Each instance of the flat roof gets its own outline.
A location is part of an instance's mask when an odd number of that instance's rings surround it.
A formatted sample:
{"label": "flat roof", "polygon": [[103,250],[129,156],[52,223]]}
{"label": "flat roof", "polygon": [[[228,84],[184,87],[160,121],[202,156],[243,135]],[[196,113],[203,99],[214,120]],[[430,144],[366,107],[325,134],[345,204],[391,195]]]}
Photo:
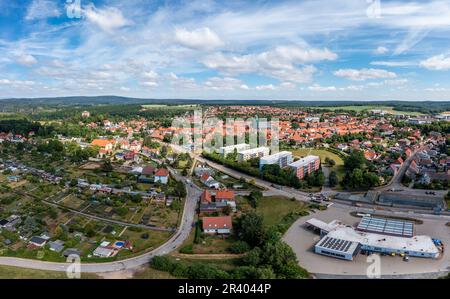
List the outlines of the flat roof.
{"label": "flat roof", "polygon": [[249,154],[256,153],[262,151],[269,151],[271,150],[267,147],[258,147],[256,148],[248,149],[237,152],[240,154]]}
{"label": "flat roof", "polygon": [[278,159],[285,156],[292,155],[292,152],[286,151],[282,151],[277,153],[261,158],[261,160],[267,160]]}
{"label": "flat roof", "polygon": [[358,225],[356,229],[360,231],[377,233],[396,236],[407,237],[413,237],[414,233],[414,223],[410,221],[397,220],[380,218],[376,217],[364,216]]}
{"label": "flat roof", "polygon": [[430,236],[416,236],[409,238],[395,236],[391,236],[373,233],[369,233],[357,231],[353,227],[342,226],[328,233],[329,237],[355,242],[368,246],[387,248],[394,250],[404,250],[427,253],[436,255],[440,252],[432,240]]}
{"label": "flat roof", "polygon": [[319,156],[309,155],[294,162],[289,164],[289,166],[294,167],[301,167],[317,160],[320,160]]}
{"label": "flat roof", "polygon": [[316,246],[321,248],[326,249],[345,254],[353,254],[358,248],[359,243],[351,241],[339,239],[327,236],[324,236],[319,242]]}

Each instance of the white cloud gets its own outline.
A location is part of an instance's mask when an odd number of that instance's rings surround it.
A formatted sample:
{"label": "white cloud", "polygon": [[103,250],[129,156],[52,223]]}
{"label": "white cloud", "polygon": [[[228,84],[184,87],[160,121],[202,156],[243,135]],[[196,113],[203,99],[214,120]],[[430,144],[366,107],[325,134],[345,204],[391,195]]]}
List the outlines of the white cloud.
{"label": "white cloud", "polygon": [[131,22],[125,18],[120,10],[114,7],[108,7],[104,9],[97,9],[93,4],[86,7],[83,11],[85,16],[88,21],[97,25],[102,29],[107,32],[111,32],[117,29],[131,24]]}
{"label": "white cloud", "polygon": [[322,86],[318,84],[314,84],[314,85],[308,87],[309,90],[314,91],[322,92],[329,91],[336,91],[336,87],[334,86]]}
{"label": "white cloud", "polygon": [[229,77],[219,78],[221,77],[213,77],[208,79],[204,82],[204,86],[208,89],[215,90],[247,90],[248,88],[241,80]]}
{"label": "white cloud", "polygon": [[147,79],[154,80],[158,79],[159,78],[159,74],[157,74],[157,73],[153,71],[150,71],[142,73],[142,77]]}
{"label": "white cloud", "polygon": [[380,46],[376,49],[375,48],[375,53],[381,55],[387,53],[389,51],[386,47]]}
{"label": "white cloud", "polygon": [[44,0],[33,0],[27,10],[27,12],[25,18],[27,20],[38,20],[45,19],[53,17],[57,17],[61,16],[61,12],[58,6],[56,1]]}
{"label": "white cloud", "polygon": [[143,81],[145,82],[140,82],[140,85],[145,87],[149,87],[151,88],[159,86],[160,85],[156,82],[152,81]]}
{"label": "white cloud", "polygon": [[194,49],[201,50],[211,50],[216,49],[223,46],[224,43],[217,34],[207,27],[203,27],[205,28],[201,28],[191,31],[189,31],[183,28],[177,28],[175,31],[175,40],[183,46]]}
{"label": "white cloud", "polygon": [[16,62],[22,65],[27,66],[31,66],[38,63],[36,62],[38,62],[34,56],[27,54],[21,54],[17,56],[16,57]]}
{"label": "white cloud", "polygon": [[270,84],[266,85],[260,85],[255,87],[256,90],[261,91],[270,90],[274,90],[276,89],[274,85],[273,84]]}
{"label": "white cloud", "polygon": [[412,61],[374,61],[369,64],[377,66],[396,67],[400,67],[413,66],[418,64]]}
{"label": "white cloud", "polygon": [[304,64],[328,60],[334,60],[338,57],[336,54],[327,49],[318,49],[295,46],[280,46],[270,51],[255,54],[227,56],[221,53],[208,56],[203,60],[204,65],[209,68],[217,70],[225,74],[257,73],[281,80],[281,81],[301,83],[309,82],[316,69],[314,66]]}
{"label": "white cloud", "polygon": [[359,70],[355,69],[341,69],[337,71],[334,72],[334,76],[341,77],[356,81],[364,81],[368,79],[392,78],[396,78],[397,76],[395,73],[391,72],[381,69],[368,69],[364,68]]}
{"label": "white cloud", "polygon": [[348,86],[339,88],[339,90],[344,91],[360,91],[364,89],[365,87],[362,85],[350,85]]}
{"label": "white cloud", "polygon": [[423,61],[421,61],[420,65],[425,68],[431,70],[449,70],[450,68],[450,55],[446,55],[442,54],[440,55],[434,56]]}

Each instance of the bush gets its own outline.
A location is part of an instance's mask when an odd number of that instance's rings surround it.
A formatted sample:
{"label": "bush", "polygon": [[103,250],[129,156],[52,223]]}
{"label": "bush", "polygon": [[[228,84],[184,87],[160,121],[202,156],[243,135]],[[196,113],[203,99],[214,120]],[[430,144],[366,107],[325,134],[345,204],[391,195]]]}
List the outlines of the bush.
{"label": "bush", "polygon": [[193,245],[191,244],[187,245],[186,245],[181,248],[180,248],[179,252],[183,254],[193,254]]}
{"label": "bush", "polygon": [[230,251],[234,254],[241,254],[246,252],[250,250],[250,247],[246,242],[242,241],[237,241],[230,247]]}

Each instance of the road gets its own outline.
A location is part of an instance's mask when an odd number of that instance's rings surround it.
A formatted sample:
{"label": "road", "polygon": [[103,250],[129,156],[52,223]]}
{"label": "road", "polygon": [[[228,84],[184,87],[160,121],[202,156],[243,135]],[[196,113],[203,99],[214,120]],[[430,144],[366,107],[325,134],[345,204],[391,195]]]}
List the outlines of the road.
{"label": "road", "polygon": [[[153,250],[135,257],[119,261],[104,263],[82,263],[80,267],[81,272],[86,273],[99,273],[112,272],[124,270],[135,269],[148,263],[153,257],[167,254],[179,247],[188,237],[192,228],[197,205],[201,193],[201,189],[187,182],[185,178],[178,175],[175,171],[171,170],[172,175],[178,180],[182,180],[186,184],[187,194],[183,213],[179,227],[175,234],[165,243],[159,247]],[[10,257],[0,257],[0,264],[10,266],[41,270],[60,271],[66,271],[70,264],[66,263],[58,263]]]}

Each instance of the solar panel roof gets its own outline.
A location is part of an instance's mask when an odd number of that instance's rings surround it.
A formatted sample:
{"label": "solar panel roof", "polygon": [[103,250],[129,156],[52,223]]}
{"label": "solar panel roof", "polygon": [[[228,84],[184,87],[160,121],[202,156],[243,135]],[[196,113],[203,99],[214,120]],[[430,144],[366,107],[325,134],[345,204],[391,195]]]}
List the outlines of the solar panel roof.
{"label": "solar panel roof", "polygon": [[391,219],[380,218],[374,217],[365,216],[361,220],[356,229],[360,231],[370,232],[391,235],[405,237],[413,237],[414,233],[414,223],[410,221],[406,221]]}

